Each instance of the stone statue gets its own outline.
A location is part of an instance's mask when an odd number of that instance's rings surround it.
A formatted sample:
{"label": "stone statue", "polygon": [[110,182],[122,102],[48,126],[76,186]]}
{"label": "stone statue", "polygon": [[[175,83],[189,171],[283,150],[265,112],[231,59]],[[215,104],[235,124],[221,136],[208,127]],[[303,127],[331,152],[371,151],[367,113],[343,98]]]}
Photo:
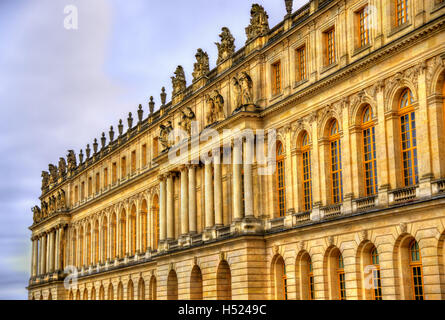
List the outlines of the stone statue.
{"label": "stone statue", "polygon": [[52,195],[49,199],[49,206],[48,211],[49,211],[48,213],[50,214],[56,211],[56,198],[53,196]]}
{"label": "stone statue", "polygon": [[216,116],[216,110],[214,98],[207,94],[206,96],[206,100],[208,107],[208,111],[206,117],[206,121],[207,125],[210,125],[216,122],[217,121]]}
{"label": "stone statue", "polygon": [[253,84],[251,77],[249,76],[247,72],[242,72],[242,75],[239,81],[241,86],[242,92],[242,97],[243,97],[242,101],[244,105],[252,104],[253,102],[253,96],[252,92]]}
{"label": "stone statue", "polygon": [[68,172],[72,173],[76,168],[77,167],[76,158],[75,154],[73,150],[68,150],[67,160],[68,164]]}
{"label": "stone statue", "polygon": [[171,77],[172,81],[173,91],[173,95],[175,95],[186,89],[186,81],[184,71],[182,66],[178,66],[175,72],[175,77]]}
{"label": "stone statue", "polygon": [[57,182],[58,178],[58,172],[57,167],[52,164],[49,164],[49,170],[50,174],[49,179],[49,184],[51,184]]}
{"label": "stone statue", "polygon": [[215,43],[218,49],[218,54],[217,65],[218,65],[235,53],[235,47],[234,42],[235,40],[230,31],[227,27],[223,27],[222,29],[222,33],[219,35],[221,39],[221,43]]}
{"label": "stone statue", "polygon": [[172,123],[171,121],[167,121],[168,125],[166,126],[165,126],[161,124],[160,126],[160,130],[159,141],[160,141],[162,146],[163,146],[163,150],[169,149],[171,145],[169,141],[169,133],[174,130],[173,129]]}
{"label": "stone statue", "polygon": [[49,184],[49,173],[46,171],[42,171],[41,178],[42,176],[42,185],[41,187],[42,191],[46,189],[47,189],[47,188]]}
{"label": "stone statue", "polygon": [[195,81],[203,76],[205,76],[209,71],[209,59],[208,54],[201,49],[198,49],[198,50],[195,56],[197,61],[194,65],[194,72],[192,73],[193,77],[193,81]]}
{"label": "stone statue", "polygon": [[64,177],[66,174],[67,167],[66,162],[64,158],[60,158],[59,161],[59,166],[58,171],[59,177]]}
{"label": "stone statue", "polygon": [[208,95],[206,95],[206,101],[208,105],[208,112],[206,117],[207,125],[213,124],[213,123],[224,120],[225,117],[224,112],[224,99],[218,90],[214,90],[213,94],[212,96]]}
{"label": "stone statue", "polygon": [[234,90],[234,95],[235,99],[234,108],[235,110],[242,106],[242,91],[241,86],[237,78],[235,76],[232,80],[232,82]]}
{"label": "stone statue", "polygon": [[183,110],[180,111],[182,115],[181,116],[181,120],[179,124],[182,130],[184,130],[189,136],[191,133],[191,122],[196,118],[195,114],[191,108],[189,107],[187,107],[185,108],[187,112],[181,111]]}
{"label": "stone statue", "polygon": [[235,99],[235,110],[243,105],[248,105],[253,104],[253,82],[251,78],[247,72],[242,72],[239,78],[233,77],[232,81],[234,89]]}
{"label": "stone statue", "polygon": [[224,109],[224,99],[218,90],[214,90],[214,96],[213,98],[217,114],[217,121],[220,121],[224,119],[225,118]]}
{"label": "stone statue", "polygon": [[269,31],[268,15],[264,8],[258,4],[252,4],[250,25],[246,28],[247,42],[248,42],[260,36],[266,36]]}
{"label": "stone statue", "polygon": [[44,218],[46,218],[48,215],[48,206],[47,202],[43,201],[41,203],[42,210],[41,208],[41,219]]}
{"label": "stone statue", "polygon": [[57,211],[65,210],[66,206],[65,193],[63,190],[60,190],[58,193],[57,197],[57,201],[56,205]]}
{"label": "stone statue", "polygon": [[31,209],[33,213],[33,219],[34,223],[38,222],[40,220],[41,216],[41,208],[40,210],[39,206],[35,206]]}

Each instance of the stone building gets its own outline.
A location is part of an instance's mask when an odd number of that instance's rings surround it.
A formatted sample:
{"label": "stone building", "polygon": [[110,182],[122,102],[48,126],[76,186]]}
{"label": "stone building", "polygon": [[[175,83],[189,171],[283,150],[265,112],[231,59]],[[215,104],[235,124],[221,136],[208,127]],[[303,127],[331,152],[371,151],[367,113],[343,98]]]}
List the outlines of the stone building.
{"label": "stone building", "polygon": [[[161,94],[162,104],[156,112],[152,98],[149,103],[149,115],[144,118],[144,109],[141,105],[134,120],[130,113],[125,131],[121,120],[116,133],[113,128],[78,156],[73,151],[43,173],[41,205],[33,208],[31,275],[28,288],[30,299],[425,299],[445,299],[445,105],[445,0],[312,0],[294,12],[291,1],[285,1],[286,13],[282,22],[270,29],[266,10],[261,6],[253,4],[245,47],[236,50],[229,28],[222,29],[217,67],[210,71],[208,55],[201,49],[197,51],[192,83],[188,86],[181,66],[174,72],[172,101],[167,103],[165,89]],[[276,155],[263,162],[257,151],[262,149]],[[192,135],[172,137],[177,128]],[[255,161],[233,161],[247,158],[253,152]],[[68,286],[69,279],[77,280],[76,286]],[[263,129],[266,134],[263,141],[258,138]],[[170,161],[173,153],[182,161]],[[212,133],[231,133],[215,137]]]}

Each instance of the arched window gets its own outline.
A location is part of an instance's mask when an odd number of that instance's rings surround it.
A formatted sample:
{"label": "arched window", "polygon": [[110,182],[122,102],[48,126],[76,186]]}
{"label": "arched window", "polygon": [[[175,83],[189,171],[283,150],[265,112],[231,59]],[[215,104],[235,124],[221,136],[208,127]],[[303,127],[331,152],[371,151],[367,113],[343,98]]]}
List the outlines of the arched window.
{"label": "arched window", "polygon": [[377,181],[377,169],[376,156],[375,133],[375,128],[374,123],[372,119],[372,110],[369,105],[365,107],[363,112],[362,123],[362,130],[363,152],[363,164],[364,176],[365,188],[366,196],[371,196],[376,194],[378,190]]}
{"label": "arched window", "polygon": [[126,213],[124,209],[121,213],[120,222],[120,237],[119,241],[121,245],[120,256],[120,258],[126,257],[125,256],[127,252],[126,249],[127,240],[126,242],[126,223],[127,225],[126,218]]}
{"label": "arched window", "polygon": [[337,273],[338,277],[339,293],[340,300],[346,300],[346,294],[345,279],[344,264],[342,255],[340,254],[338,257]]}
{"label": "arched window", "polygon": [[77,266],[77,233],[75,229],[73,230],[72,241],[72,265]]}
{"label": "arched window", "polygon": [[138,300],[145,300],[145,280],[144,282],[143,278],[140,278],[138,285]]}
{"label": "arched window", "polygon": [[88,224],[86,238],[87,249],[86,262],[86,266],[88,266],[91,264],[92,252],[92,245],[91,240],[92,242],[91,231],[92,231],[91,224]]}
{"label": "arched window", "polygon": [[117,226],[116,215],[114,212],[112,216],[111,227],[111,258],[114,259],[117,257]]}
{"label": "arched window", "polygon": [[152,276],[150,280],[149,296],[149,300],[157,300],[157,282],[155,276]]}
{"label": "arched window", "polygon": [[275,284],[275,291],[276,299],[279,300],[287,300],[288,298],[288,287],[286,269],[286,265],[283,258],[281,256],[277,256],[275,259],[275,263],[273,265],[273,271],[275,279],[274,278]]}
{"label": "arched window", "polygon": [[331,175],[332,184],[331,195],[333,204],[339,203],[343,201],[342,172],[342,168],[341,147],[340,137],[338,123],[336,120],[333,120],[329,131],[330,153]]}
{"label": "arched window", "polygon": [[279,216],[285,216],[285,176],[284,151],[283,144],[278,141],[277,144],[277,149],[276,156],[277,154],[276,163],[276,178],[277,190],[278,212]]}
{"label": "arched window", "polygon": [[311,259],[309,256],[308,265],[308,271],[309,293],[309,298],[310,300],[314,300],[315,299],[314,284],[313,268]]}
{"label": "arched window", "polygon": [[78,250],[79,254],[79,265],[80,269],[83,265],[84,267],[84,257],[83,253],[84,237],[84,230],[83,225],[80,230],[79,238],[79,242],[78,246],[79,246]]}
{"label": "arched window", "polygon": [[399,111],[401,130],[401,142],[402,162],[404,185],[409,186],[419,183],[418,177],[417,154],[416,129],[415,113],[412,104],[414,99],[412,93],[409,89],[405,89],[402,93],[400,98]]}
{"label": "arched window", "polygon": [[156,250],[158,249],[159,243],[160,226],[159,225],[159,199],[157,195],[155,195],[153,199],[152,211],[153,227],[153,249]]}
{"label": "arched window", "polygon": [[134,286],[132,280],[130,279],[127,286],[127,300],[134,300]]}
{"label": "arched window", "polygon": [[130,241],[129,245],[130,249],[130,256],[134,256],[136,251],[136,240],[137,236],[136,217],[136,207],[137,206],[133,205],[130,215],[129,222],[130,231],[129,235]]}
{"label": "arched window", "polygon": [[108,245],[108,220],[106,216],[105,218],[104,216],[102,224],[103,222],[102,231],[103,229],[102,238],[102,251],[103,249],[102,258],[103,262],[109,259],[108,254],[108,249],[107,251]]}
{"label": "arched window", "polygon": [[422,265],[420,250],[417,241],[413,240],[410,245],[409,248],[410,267],[411,271],[412,280],[413,296],[414,300],[424,300],[423,278]]}
{"label": "arched window", "polygon": [[110,282],[108,289],[108,300],[114,300],[114,291],[113,286]]}
{"label": "arched window", "polygon": [[382,300],[381,275],[380,277],[380,273],[379,256],[377,249],[374,247],[371,251],[371,258],[372,264],[374,267],[372,270],[373,274],[372,275],[373,293],[373,296],[374,300]]}
{"label": "arched window", "polygon": [[94,259],[94,264],[100,263],[99,262],[99,225],[98,221],[96,221],[94,229],[94,254],[95,252]]}
{"label": "arched window", "polygon": [[146,252],[147,250],[147,203],[145,200],[142,202],[141,215],[141,221],[142,227],[141,225],[142,230],[141,239],[141,250],[142,252]]}
{"label": "arched window", "polygon": [[309,142],[309,137],[306,131],[302,138],[302,175],[303,197],[303,205],[305,211],[310,211],[312,208],[312,194],[311,171],[311,156]]}

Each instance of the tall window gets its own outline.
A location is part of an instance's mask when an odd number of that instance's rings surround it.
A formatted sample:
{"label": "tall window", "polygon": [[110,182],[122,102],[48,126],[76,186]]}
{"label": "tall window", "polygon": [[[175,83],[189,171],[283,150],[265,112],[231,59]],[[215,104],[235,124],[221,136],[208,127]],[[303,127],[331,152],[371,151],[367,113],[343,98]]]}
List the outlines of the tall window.
{"label": "tall window", "polygon": [[314,300],[315,299],[314,288],[314,280],[312,262],[310,257],[308,263],[309,274],[308,272],[309,288],[309,298],[310,300]]}
{"label": "tall window", "polygon": [[158,138],[153,138],[153,157],[157,157],[158,155],[159,150],[158,149]]}
{"label": "tall window", "polygon": [[117,181],[117,164],[115,161],[112,165],[112,184],[115,184]]}
{"label": "tall window", "polygon": [[81,184],[81,200],[83,201],[85,197],[85,184],[84,180]]}
{"label": "tall window", "polygon": [[272,91],[273,95],[276,95],[280,93],[281,91],[281,62],[279,61],[272,65]]}
{"label": "tall window", "polygon": [[74,202],[77,203],[79,199],[79,189],[77,185],[76,185],[74,189],[75,189],[74,194]]}
{"label": "tall window", "polygon": [[328,65],[335,63],[336,59],[335,51],[336,47],[335,42],[335,28],[330,29],[324,33],[325,41],[325,64]]}
{"label": "tall window", "polygon": [[126,174],[127,176],[126,167],[126,157],[122,157],[121,160],[121,178],[125,178]]}
{"label": "tall window", "polygon": [[96,181],[95,188],[96,193],[99,193],[100,189],[100,173],[98,173],[100,172],[96,173]]}
{"label": "tall window", "polygon": [[297,81],[301,81],[306,79],[306,46],[303,46],[298,49],[297,50],[296,54],[297,62]]}
{"label": "tall window", "polygon": [[409,89],[405,89],[402,93],[400,101],[400,108],[399,112],[401,128],[401,141],[402,161],[404,185],[409,186],[419,183],[418,176],[417,151],[415,113],[412,105],[413,101],[413,97],[412,93]]}
{"label": "tall window", "polygon": [[372,263],[375,268],[372,270],[373,274],[373,296],[374,300],[382,300],[381,275],[380,277],[380,273],[379,256],[377,249],[376,250],[375,246],[371,252],[371,259]]}
{"label": "tall window", "polygon": [[288,300],[288,288],[287,283],[286,266],[284,262],[282,265],[283,270],[282,273],[282,278],[283,294],[284,300]]}
{"label": "tall window", "polygon": [[410,245],[409,249],[410,265],[412,280],[413,292],[413,296],[414,300],[424,300],[423,279],[422,264],[420,250],[417,241],[413,240]]}
{"label": "tall window", "polygon": [[408,10],[409,0],[396,0],[396,10],[397,14],[396,16],[397,20],[396,22],[397,26],[401,25],[407,22],[408,20]]}
{"label": "tall window", "polygon": [[285,184],[284,167],[285,169],[284,162],[284,152],[282,143],[278,141],[277,144],[277,155],[276,164],[277,162],[276,171],[277,194],[278,206],[278,210],[279,216],[284,216],[285,214]]}
{"label": "tall window", "polygon": [[303,203],[305,212],[312,209],[312,195],[311,172],[311,158],[308,134],[305,132],[302,139],[302,175],[303,193],[304,199]]}
{"label": "tall window", "polygon": [[142,146],[142,150],[141,154],[142,158],[142,167],[145,167],[147,164],[147,145],[145,144],[143,145]]}
{"label": "tall window", "polygon": [[338,259],[337,273],[338,277],[339,293],[340,300],[346,300],[346,295],[345,278],[344,265],[343,258],[341,254],[339,254]]}
{"label": "tall window", "polygon": [[89,198],[92,194],[92,177],[89,177],[88,180],[88,196]]}
{"label": "tall window", "polygon": [[159,221],[159,200],[157,196],[155,196],[153,200],[152,210],[153,226],[154,230],[153,231],[153,249],[156,250],[158,249],[159,237],[160,230]]}
{"label": "tall window", "polygon": [[105,167],[104,172],[103,187],[106,188],[107,188],[108,184],[108,169],[106,168]]}
{"label": "tall window", "polygon": [[372,110],[370,106],[367,106],[364,110],[362,120],[362,130],[363,152],[363,163],[364,171],[365,187],[366,195],[369,196],[376,194],[378,190],[377,183],[377,169],[376,156],[375,133],[375,128],[374,124],[372,120]]}
{"label": "tall window", "polygon": [[359,47],[363,47],[369,44],[369,13],[368,6],[366,6],[357,12],[358,24],[358,31],[359,35],[360,45]]}
{"label": "tall window", "polygon": [[338,123],[335,119],[331,125],[329,138],[330,144],[330,152],[331,176],[332,184],[331,193],[333,205],[339,203],[343,201],[342,175],[341,147],[339,130]]}
{"label": "tall window", "polygon": [[136,150],[132,151],[131,156],[131,172],[132,174],[135,173],[136,169],[136,151],[134,151]]}

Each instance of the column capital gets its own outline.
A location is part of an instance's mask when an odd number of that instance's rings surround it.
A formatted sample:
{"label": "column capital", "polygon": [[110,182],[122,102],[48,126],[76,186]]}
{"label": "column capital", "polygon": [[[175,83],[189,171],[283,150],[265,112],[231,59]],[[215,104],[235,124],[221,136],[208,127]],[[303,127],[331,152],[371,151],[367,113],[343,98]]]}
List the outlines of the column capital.
{"label": "column capital", "polygon": [[160,181],[164,181],[166,179],[166,175],[164,172],[163,174],[159,174],[157,177],[158,180]]}
{"label": "column capital", "polygon": [[179,166],[179,170],[182,174],[182,172],[188,170],[188,165],[184,164]]}

